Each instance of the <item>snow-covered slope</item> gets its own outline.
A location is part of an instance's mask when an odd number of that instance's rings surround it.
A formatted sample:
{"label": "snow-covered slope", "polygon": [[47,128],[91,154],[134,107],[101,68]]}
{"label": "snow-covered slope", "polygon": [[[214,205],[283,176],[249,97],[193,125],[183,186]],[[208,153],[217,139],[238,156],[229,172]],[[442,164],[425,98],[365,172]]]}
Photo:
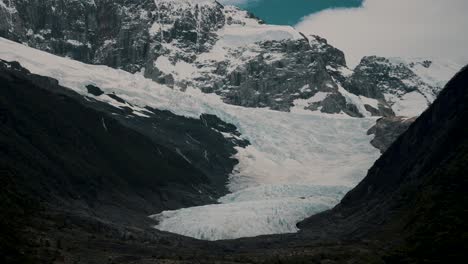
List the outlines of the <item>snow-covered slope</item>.
{"label": "snow-covered slope", "polygon": [[347,89],[356,94],[366,96],[385,101],[392,109],[397,116],[405,116],[410,117],[419,116],[435,99],[448,80],[464,66],[463,64],[436,59],[406,58],[388,58],[373,56],[363,58],[346,82]]}
{"label": "snow-covered slope", "polygon": [[[161,221],[157,228],[205,239],[224,239],[255,235],[296,231],[295,223],[311,214],[333,206],[345,192],[359,181],[379,154],[369,143],[372,138],[366,135],[366,130],[375,122],[374,118],[351,118],[345,115],[332,115],[317,113],[289,113],[256,108],[252,109],[226,104],[217,96],[203,94],[197,89],[188,88],[185,93],[156,83],[138,74],[133,74],[103,66],[90,65],[53,55],[24,46],[5,39],[0,39],[0,59],[12,61],[19,61],[24,67],[37,74],[48,76],[58,79],[61,85],[68,87],[84,95],[122,107],[108,96],[94,96],[87,93],[86,85],[93,84],[107,93],[113,93],[131,103],[135,112],[145,115],[144,106],[170,110],[176,114],[198,118],[202,113],[215,114],[224,120],[236,125],[243,136],[250,141],[251,145],[244,149],[238,149],[239,164],[233,173],[229,185],[230,190],[234,193],[220,199],[221,205],[211,205],[200,208],[189,208],[174,212],[165,212],[157,216]],[[209,221],[205,221],[208,215],[214,216]],[[237,229],[234,223],[243,227]],[[185,217],[188,212],[192,217]],[[258,210],[258,214],[250,215]]]}
{"label": "snow-covered slope", "polygon": [[452,61],[434,60],[415,58],[389,58],[389,62],[394,65],[404,65],[412,71],[415,75],[411,77],[403,79],[403,82],[410,87],[414,87],[415,90],[401,96],[389,94],[385,94],[386,98],[392,105],[393,109],[397,115],[406,116],[419,116],[436,98],[438,94],[445,85],[454,75],[457,72],[463,67],[463,65]]}
{"label": "snow-covered slope", "polygon": [[[448,79],[464,65],[439,60],[367,57],[353,70],[348,68],[342,52],[328,44],[327,41],[317,36],[304,36],[289,26],[266,25],[247,12],[231,6],[225,6],[217,10],[224,15],[224,23],[211,31],[213,40],[202,45],[205,48],[189,49],[187,54],[180,56],[181,49],[173,47],[180,46],[180,41],[164,42],[162,52],[153,65],[165,77],[164,82],[169,80],[171,85],[183,89],[188,86],[196,87],[207,93],[215,93],[228,103],[248,107],[265,107],[276,110],[287,111],[316,111],[326,113],[344,113],[353,117],[374,116],[417,116],[433,101]],[[163,34],[176,24],[167,24],[159,28],[159,34]],[[374,91],[369,94],[366,90]]]}

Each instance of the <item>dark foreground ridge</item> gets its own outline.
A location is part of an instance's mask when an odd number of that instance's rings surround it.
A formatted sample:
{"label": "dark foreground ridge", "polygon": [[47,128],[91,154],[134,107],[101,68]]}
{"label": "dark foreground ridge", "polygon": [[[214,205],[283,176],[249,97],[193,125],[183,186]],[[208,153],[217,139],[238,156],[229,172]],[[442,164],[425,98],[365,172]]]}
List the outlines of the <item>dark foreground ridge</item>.
{"label": "dark foreground ridge", "polygon": [[[137,124],[127,123],[124,118],[104,115],[110,110],[97,102],[85,103],[85,99],[60,87],[52,79],[31,75],[18,65],[2,62],[0,98],[0,152],[2,191],[0,195],[2,263],[458,263],[468,249],[467,236],[466,198],[468,166],[468,68],[464,69],[451,80],[434,104],[413,123],[388,149],[369,171],[368,176],[333,209],[314,216],[299,224],[301,230],[298,234],[267,236],[229,241],[205,242],[153,230],[143,216],[156,208],[174,207],[206,202],[206,197],[193,191],[193,185],[208,189],[215,182],[203,165],[195,166],[182,157],[161,139],[162,144],[131,127]],[[146,169],[165,172],[168,178],[145,173]],[[178,122],[196,122],[175,116],[170,117]],[[153,110],[155,114],[167,118],[170,113]],[[229,151],[237,143],[223,141]],[[209,128],[210,137],[222,136]],[[221,194],[222,189],[205,190]],[[90,92],[99,93],[99,89],[91,87]],[[214,129],[231,127],[225,124]],[[158,148],[165,154],[158,157]],[[179,132],[167,130],[168,135]],[[162,197],[170,197],[174,204]],[[215,153],[226,153],[220,148]]]}

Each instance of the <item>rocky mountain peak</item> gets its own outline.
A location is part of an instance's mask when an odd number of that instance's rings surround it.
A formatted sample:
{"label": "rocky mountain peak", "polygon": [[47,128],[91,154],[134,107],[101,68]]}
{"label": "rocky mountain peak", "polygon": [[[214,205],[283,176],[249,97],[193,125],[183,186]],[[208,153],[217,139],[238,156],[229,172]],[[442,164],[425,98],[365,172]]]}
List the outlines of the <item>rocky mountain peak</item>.
{"label": "rocky mountain peak", "polygon": [[311,111],[332,114],[344,114],[355,117],[372,116],[415,116],[421,113],[435,98],[443,85],[461,66],[425,59],[409,60],[373,56],[365,57],[354,70],[347,67],[344,53],[319,36],[306,36],[289,26],[268,25],[247,11],[231,6],[224,6],[215,1],[175,0],[139,0],[135,1],[121,0],[112,1],[100,0],[81,1],[69,0],[60,1],[50,0],[32,2],[24,0],[12,1],[3,0],[0,7],[0,36],[8,38],[48,52],[93,64],[102,64],[134,73],[141,73],[147,78],[176,89],[184,90],[189,87],[197,88],[206,93],[216,93],[227,103],[248,107],[264,107],[281,111]]}
{"label": "rocky mountain peak", "polygon": [[[433,102],[445,83],[452,74],[462,67],[461,65],[454,66],[449,63],[441,61],[433,61],[425,59],[417,59],[389,58],[374,56],[363,57],[360,63],[354,70],[352,75],[346,82],[347,89],[352,93],[386,101],[397,115],[408,116],[417,116],[429,105]],[[449,71],[450,75],[446,73]]]}

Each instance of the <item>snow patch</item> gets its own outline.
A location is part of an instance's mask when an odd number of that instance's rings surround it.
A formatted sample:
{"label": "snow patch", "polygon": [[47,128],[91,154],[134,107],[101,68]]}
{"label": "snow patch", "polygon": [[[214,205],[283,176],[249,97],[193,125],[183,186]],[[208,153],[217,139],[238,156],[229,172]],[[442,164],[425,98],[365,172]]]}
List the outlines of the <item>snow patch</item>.
{"label": "snow patch", "polygon": [[184,61],[177,61],[174,65],[168,58],[164,56],[161,56],[157,58],[158,59],[154,62],[154,66],[160,70],[162,72],[166,74],[172,74],[175,78],[177,81],[181,81],[186,80],[190,78],[193,78],[195,73],[199,70],[191,64],[188,63]]}
{"label": "snow patch", "polygon": [[392,103],[392,109],[397,116],[401,116],[412,117],[418,116],[428,107],[430,103],[423,94],[417,91],[414,91],[403,95],[403,96],[399,97],[391,94],[384,94],[385,98]]}
{"label": "snow patch", "polygon": [[[317,102],[323,101],[330,93],[324,92],[317,92],[315,95],[308,99],[297,99],[293,101],[294,106],[289,110],[293,113],[301,113],[306,114],[311,111],[306,109],[311,104]],[[311,91],[309,88],[309,85],[305,85],[307,86],[302,87],[300,91],[302,92]]]}

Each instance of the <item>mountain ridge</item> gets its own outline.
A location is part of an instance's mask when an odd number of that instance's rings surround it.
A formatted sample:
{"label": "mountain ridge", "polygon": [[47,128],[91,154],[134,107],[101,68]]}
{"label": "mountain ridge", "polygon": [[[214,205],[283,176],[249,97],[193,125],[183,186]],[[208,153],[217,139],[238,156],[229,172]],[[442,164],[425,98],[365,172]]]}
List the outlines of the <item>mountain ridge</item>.
{"label": "mountain ridge", "polygon": [[[431,103],[444,84],[462,66],[423,59],[414,61],[367,57],[353,70],[347,68],[343,53],[318,36],[305,36],[291,27],[266,25],[247,12],[231,6],[223,6],[213,1],[154,1],[150,0],[106,2],[101,0],[85,2],[67,0],[61,5],[51,0],[31,5],[26,1],[17,1],[0,6],[0,12],[6,21],[0,29],[0,35],[58,55],[70,57],[87,63],[102,64],[134,73],[138,72],[155,81],[182,90],[193,86],[207,93],[217,93],[225,102],[246,107],[263,107],[283,111],[316,111],[333,114],[346,114],[354,117],[403,115],[410,117],[417,116]],[[420,65],[427,65],[425,73],[420,71]],[[384,77],[377,75],[379,71],[388,72]],[[441,78],[441,72],[448,72]]]}

